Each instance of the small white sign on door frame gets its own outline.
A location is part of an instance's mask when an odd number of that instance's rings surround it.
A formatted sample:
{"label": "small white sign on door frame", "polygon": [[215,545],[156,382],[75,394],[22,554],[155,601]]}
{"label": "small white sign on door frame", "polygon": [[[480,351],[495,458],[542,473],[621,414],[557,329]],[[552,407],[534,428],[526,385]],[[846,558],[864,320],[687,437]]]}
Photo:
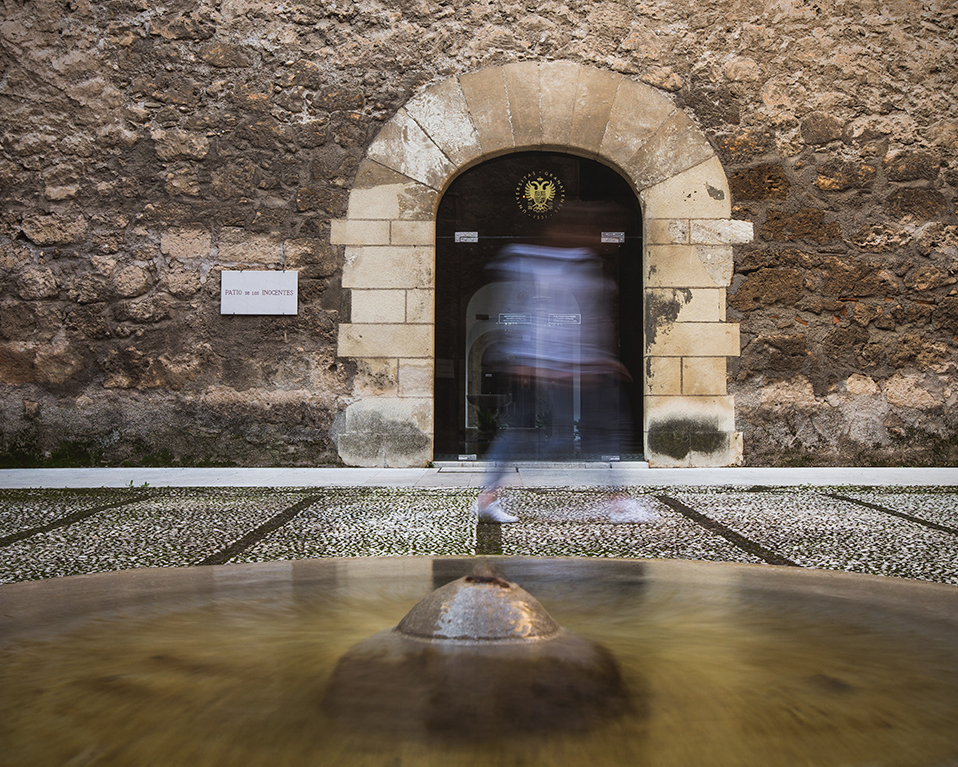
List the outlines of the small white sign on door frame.
{"label": "small white sign on door frame", "polygon": [[265,271],[243,270],[241,271],[222,271],[221,276],[221,314],[268,315],[298,315],[298,271]]}

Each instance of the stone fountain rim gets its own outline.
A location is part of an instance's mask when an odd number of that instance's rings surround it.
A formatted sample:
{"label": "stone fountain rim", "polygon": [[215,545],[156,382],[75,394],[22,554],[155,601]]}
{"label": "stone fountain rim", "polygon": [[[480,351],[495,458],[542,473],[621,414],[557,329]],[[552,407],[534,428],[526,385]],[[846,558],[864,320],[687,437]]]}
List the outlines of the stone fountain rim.
{"label": "stone fountain rim", "polygon": [[849,598],[860,604],[880,604],[958,626],[958,585],[878,575],[744,563],[668,559],[556,557],[434,557],[378,557],[326,558],[170,568],[144,568],[86,574],[0,585],[0,647],[22,638],[60,635],[94,618],[151,610],[189,609],[192,605],[177,600],[211,594],[197,589],[204,584],[215,588],[216,599],[263,596],[295,578],[321,577],[344,565],[365,576],[406,575],[417,566],[424,572],[434,562],[459,562],[466,563],[486,562],[504,569],[507,580],[519,580],[509,569],[558,567],[582,570],[585,578],[601,573],[626,575],[631,569],[658,582],[668,582],[681,573],[686,583],[741,576],[742,582],[785,592],[803,585],[803,593],[824,597]]}

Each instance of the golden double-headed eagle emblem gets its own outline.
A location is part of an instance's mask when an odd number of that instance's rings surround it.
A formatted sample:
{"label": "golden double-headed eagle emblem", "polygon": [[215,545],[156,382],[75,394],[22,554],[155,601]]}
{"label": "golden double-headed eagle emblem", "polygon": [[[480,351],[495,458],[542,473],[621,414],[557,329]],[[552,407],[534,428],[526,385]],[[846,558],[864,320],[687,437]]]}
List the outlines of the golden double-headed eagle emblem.
{"label": "golden double-headed eagle emblem", "polygon": [[554,213],[564,203],[564,189],[562,183],[554,174],[544,171],[529,173],[522,178],[516,188],[516,195],[519,206],[524,212],[535,218],[544,218]]}

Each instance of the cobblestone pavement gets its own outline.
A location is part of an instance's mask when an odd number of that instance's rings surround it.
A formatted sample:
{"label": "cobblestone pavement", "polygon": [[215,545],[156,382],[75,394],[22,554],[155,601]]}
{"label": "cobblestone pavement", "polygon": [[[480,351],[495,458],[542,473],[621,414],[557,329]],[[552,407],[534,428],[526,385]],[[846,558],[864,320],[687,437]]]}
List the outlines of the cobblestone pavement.
{"label": "cobblestone pavement", "polygon": [[324,557],[496,555],[665,558],[744,562],[851,571],[958,584],[958,487],[711,487],[667,486],[630,488],[630,495],[648,500],[659,514],[656,521],[643,524],[611,524],[602,507],[605,495],[597,488],[514,488],[502,492],[503,507],[520,517],[520,523],[500,526],[476,523],[467,511],[478,493],[475,488],[391,488],[357,487],[268,488],[234,487],[196,488],[0,489],[0,584],[137,567],[171,567]]}

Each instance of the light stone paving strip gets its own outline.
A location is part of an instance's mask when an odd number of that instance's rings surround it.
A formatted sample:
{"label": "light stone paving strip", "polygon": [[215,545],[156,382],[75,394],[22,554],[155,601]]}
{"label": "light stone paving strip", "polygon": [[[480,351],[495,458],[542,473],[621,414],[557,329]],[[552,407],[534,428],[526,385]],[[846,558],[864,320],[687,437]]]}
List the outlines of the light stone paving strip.
{"label": "light stone paving strip", "polygon": [[696,489],[671,493],[674,497],[717,520],[744,536],[792,560],[801,566],[883,575],[891,575],[958,584],[958,538],[882,512],[824,496],[821,492],[803,489],[756,492],[727,490],[719,491]]}

